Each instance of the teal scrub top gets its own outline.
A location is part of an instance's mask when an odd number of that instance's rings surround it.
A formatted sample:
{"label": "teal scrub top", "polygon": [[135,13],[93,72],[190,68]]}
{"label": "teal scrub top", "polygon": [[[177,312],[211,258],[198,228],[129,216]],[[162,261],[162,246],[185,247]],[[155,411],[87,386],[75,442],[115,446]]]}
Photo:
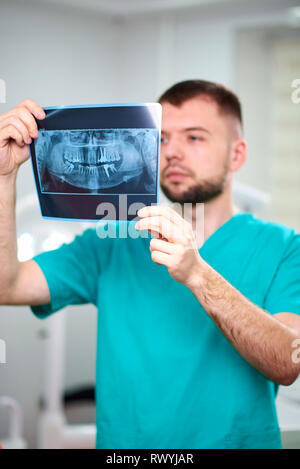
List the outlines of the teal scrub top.
{"label": "teal scrub top", "polygon": [[[97,427],[96,448],[121,449],[274,448],[281,448],[281,441],[275,406],[277,387],[243,359],[221,332],[188,288],[171,278],[166,267],[154,263],[151,259],[149,247],[150,237],[147,232],[136,232],[137,238],[98,238],[96,229],[88,229],[71,243],[62,245],[59,249],[41,254],[34,258],[42,270],[49,286],[51,301],[50,305],[32,306],[32,312],[42,319],[68,305],[92,303],[98,308],[97,355],[96,366],[96,423]],[[300,235],[287,226],[264,221],[250,214],[238,213],[215,231],[206,241],[199,251],[202,258],[245,296],[270,314],[289,312],[300,314]]]}

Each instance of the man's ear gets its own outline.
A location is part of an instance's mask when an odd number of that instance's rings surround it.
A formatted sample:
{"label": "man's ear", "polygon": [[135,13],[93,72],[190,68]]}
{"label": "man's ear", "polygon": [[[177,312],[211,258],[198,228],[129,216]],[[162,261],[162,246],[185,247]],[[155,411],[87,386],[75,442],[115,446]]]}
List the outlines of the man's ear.
{"label": "man's ear", "polygon": [[239,170],[244,164],[247,158],[247,153],[248,153],[246,141],[241,139],[237,140],[236,140],[232,143],[231,152],[231,171],[235,172]]}

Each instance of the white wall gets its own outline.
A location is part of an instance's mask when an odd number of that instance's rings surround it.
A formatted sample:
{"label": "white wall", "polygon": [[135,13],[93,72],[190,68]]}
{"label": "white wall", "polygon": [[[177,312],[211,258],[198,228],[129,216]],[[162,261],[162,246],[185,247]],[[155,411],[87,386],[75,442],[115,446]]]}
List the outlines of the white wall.
{"label": "white wall", "polygon": [[[246,26],[281,21],[283,8],[293,3],[286,0],[269,2],[269,9],[265,8],[266,2],[245,2],[249,6],[236,6],[236,2],[227,7],[192,11],[112,19],[99,13],[57,6],[51,8],[33,1],[21,2],[0,0],[0,77],[7,81],[7,104],[0,104],[0,112],[4,112],[28,95],[43,105],[98,103],[107,102],[153,101],[167,87],[179,80],[198,77],[218,81],[236,89],[236,31]],[[0,337],[7,341],[7,365],[0,365],[0,395],[8,394],[18,399],[25,411],[25,436],[33,448],[36,443],[37,402],[43,385],[43,343],[37,335],[46,325],[33,317],[28,308],[0,308]],[[70,308],[68,315],[67,371],[65,379],[66,386],[92,381],[94,376],[96,314],[92,307]],[[18,202],[22,201],[26,195],[34,190],[34,184],[31,167],[29,162],[21,168],[18,180]],[[251,162],[242,177],[244,182],[263,182],[263,177],[257,165]],[[36,215],[33,219],[36,230],[44,229],[46,222]],[[0,415],[0,437],[4,432],[7,420]],[[66,230],[66,224],[57,222],[55,227],[59,230]],[[20,218],[18,230],[24,229],[25,223]],[[244,69],[245,79],[251,78]]]}
{"label": "white wall", "polygon": [[[0,104],[0,112],[4,112],[26,97],[31,97],[43,105],[72,104],[111,102],[114,98],[115,63],[114,59],[116,26],[108,18],[78,10],[66,9],[61,7],[49,8],[28,2],[18,3],[12,1],[0,2],[0,75],[7,83],[7,104]],[[36,319],[27,307],[0,307],[0,337],[7,342],[7,365],[0,364],[0,395],[6,394],[15,397],[21,404],[25,413],[25,436],[32,448],[36,443],[36,428],[38,399],[43,388],[43,342],[39,337],[39,332],[45,329],[45,323]],[[68,322],[69,340],[66,345],[67,359],[66,386],[94,381],[94,370],[96,315],[93,307],[83,307],[78,312],[78,308],[70,308]],[[22,202],[27,194],[34,190],[34,183],[30,161],[21,168],[18,178],[18,202]],[[24,217],[19,219],[18,232],[23,231],[27,220],[31,220],[36,231],[52,224],[42,220],[36,204],[36,209],[25,213]],[[4,436],[7,420],[0,409],[0,436]],[[57,230],[66,230],[66,225],[54,222]],[[77,340],[79,330],[81,339]]]}

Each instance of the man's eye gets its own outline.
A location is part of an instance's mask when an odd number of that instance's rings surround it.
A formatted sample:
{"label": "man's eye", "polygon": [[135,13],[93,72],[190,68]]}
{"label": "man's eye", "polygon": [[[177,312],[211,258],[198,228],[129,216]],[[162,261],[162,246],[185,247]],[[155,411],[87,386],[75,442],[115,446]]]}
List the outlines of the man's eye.
{"label": "man's eye", "polygon": [[190,137],[189,135],[189,140],[194,141],[202,141],[204,140],[203,137],[195,136],[191,135]]}
{"label": "man's eye", "polygon": [[161,143],[166,143],[166,138],[165,137],[161,137]]}

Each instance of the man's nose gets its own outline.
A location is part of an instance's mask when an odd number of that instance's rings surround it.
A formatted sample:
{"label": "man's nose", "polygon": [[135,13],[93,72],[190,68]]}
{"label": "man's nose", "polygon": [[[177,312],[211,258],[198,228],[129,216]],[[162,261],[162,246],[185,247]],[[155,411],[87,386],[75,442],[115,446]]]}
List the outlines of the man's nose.
{"label": "man's nose", "polygon": [[162,145],[162,153],[163,155],[168,161],[172,159],[183,159],[184,157],[184,153],[182,148],[179,142],[175,140],[170,140]]}

